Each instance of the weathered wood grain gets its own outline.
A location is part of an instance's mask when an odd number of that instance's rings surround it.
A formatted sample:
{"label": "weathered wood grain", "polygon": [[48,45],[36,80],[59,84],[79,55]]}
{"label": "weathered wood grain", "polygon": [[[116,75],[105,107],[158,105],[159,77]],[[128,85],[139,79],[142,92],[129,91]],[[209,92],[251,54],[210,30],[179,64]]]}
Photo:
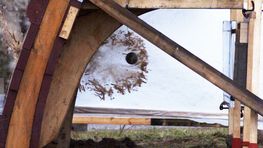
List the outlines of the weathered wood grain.
{"label": "weathered wood grain", "polygon": [[72,124],[109,124],[126,125],[151,125],[151,119],[149,118],[133,118],[125,117],[127,118],[121,117],[123,118],[117,117],[96,117],[78,116],[73,116]]}

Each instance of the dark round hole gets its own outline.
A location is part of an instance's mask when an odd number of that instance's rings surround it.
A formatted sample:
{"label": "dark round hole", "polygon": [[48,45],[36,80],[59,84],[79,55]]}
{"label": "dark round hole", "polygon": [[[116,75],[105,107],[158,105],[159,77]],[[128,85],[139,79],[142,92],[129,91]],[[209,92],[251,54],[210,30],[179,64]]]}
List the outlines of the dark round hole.
{"label": "dark round hole", "polygon": [[126,59],[127,63],[132,64],[136,64],[138,60],[138,57],[136,53],[132,52],[131,52],[126,55]]}

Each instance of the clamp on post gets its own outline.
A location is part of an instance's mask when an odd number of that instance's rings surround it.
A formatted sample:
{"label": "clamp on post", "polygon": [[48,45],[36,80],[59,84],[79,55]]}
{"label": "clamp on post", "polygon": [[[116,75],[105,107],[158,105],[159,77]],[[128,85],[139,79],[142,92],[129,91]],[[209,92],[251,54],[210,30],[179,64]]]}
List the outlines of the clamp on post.
{"label": "clamp on post", "polygon": [[255,9],[255,5],[254,1],[251,1],[252,7],[252,9],[244,9],[243,7],[242,12],[242,13],[245,18],[249,18],[249,17],[252,11],[253,12]]}
{"label": "clamp on post", "polygon": [[240,110],[241,114],[240,117],[243,118],[244,116],[244,106],[241,106],[241,112]]}
{"label": "clamp on post", "polygon": [[229,109],[230,108],[230,104],[228,102],[224,101],[220,104],[219,108],[220,110]]}

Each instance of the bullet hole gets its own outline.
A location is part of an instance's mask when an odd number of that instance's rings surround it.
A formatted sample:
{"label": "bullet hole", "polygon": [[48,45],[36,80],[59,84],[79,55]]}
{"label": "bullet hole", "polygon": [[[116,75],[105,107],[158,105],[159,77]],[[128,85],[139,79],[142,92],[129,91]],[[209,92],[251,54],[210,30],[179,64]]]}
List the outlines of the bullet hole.
{"label": "bullet hole", "polygon": [[138,61],[138,57],[136,53],[132,52],[131,52],[126,55],[126,59],[127,63],[131,64],[132,65],[136,64]]}

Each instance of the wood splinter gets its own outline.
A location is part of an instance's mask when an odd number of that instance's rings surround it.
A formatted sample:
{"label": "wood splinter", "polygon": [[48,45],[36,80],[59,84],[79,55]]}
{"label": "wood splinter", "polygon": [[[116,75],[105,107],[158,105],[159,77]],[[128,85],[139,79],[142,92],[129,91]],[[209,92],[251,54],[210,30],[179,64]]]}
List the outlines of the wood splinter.
{"label": "wood splinter", "polygon": [[60,37],[64,39],[68,39],[70,34],[73,27],[73,25],[78,14],[79,10],[80,9],[73,6],[70,6],[67,16],[63,25],[60,33],[59,36]]}

